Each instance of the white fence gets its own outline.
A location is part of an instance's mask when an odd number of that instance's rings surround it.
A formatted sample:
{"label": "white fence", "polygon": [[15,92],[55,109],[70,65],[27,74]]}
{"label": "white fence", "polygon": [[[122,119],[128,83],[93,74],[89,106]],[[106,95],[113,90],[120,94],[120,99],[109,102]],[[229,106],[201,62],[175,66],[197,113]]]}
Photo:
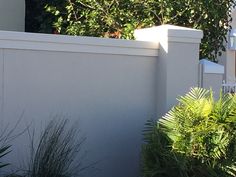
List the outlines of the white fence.
{"label": "white fence", "polygon": [[225,83],[225,81],[223,81],[222,88],[223,93],[236,93],[236,83]]}
{"label": "white fence", "polygon": [[[198,86],[198,61],[199,45],[202,35],[202,31],[166,25],[143,30],[139,30],[136,34],[138,39],[150,41],[133,41],[80,37],[74,37],[54,35],[32,34],[12,32],[0,32],[0,104],[1,126],[8,125],[14,125],[20,116],[24,112],[22,120],[16,132],[21,131],[25,126],[30,125],[38,130],[42,129],[43,125],[55,114],[66,115],[73,121],[79,120],[80,129],[86,140],[84,147],[86,163],[98,162],[96,166],[96,171],[89,171],[84,177],[138,177],[140,172],[140,153],[142,141],[142,130],[147,119],[161,117],[176,101],[176,97],[187,92],[191,86]],[[23,135],[14,141],[11,152],[6,160],[13,164],[6,170],[16,169],[27,156],[28,152],[28,140],[27,135]]]}

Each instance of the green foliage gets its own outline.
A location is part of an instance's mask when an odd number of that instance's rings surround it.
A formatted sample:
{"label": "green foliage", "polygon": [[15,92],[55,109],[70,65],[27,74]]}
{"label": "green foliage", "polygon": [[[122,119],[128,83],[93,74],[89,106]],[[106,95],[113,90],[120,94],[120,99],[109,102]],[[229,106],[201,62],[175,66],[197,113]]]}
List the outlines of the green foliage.
{"label": "green foliage", "polygon": [[[7,155],[9,152],[10,154],[10,148],[11,146],[10,145],[6,145],[1,147],[0,148],[0,159]],[[10,164],[8,163],[6,163],[0,162],[0,169],[8,165]]]}
{"label": "green foliage", "polygon": [[26,131],[24,129],[23,131],[16,134],[14,133],[21,120],[21,116],[13,127],[9,129],[9,127],[8,125],[4,126],[3,124],[1,125],[0,138],[0,170],[5,167],[11,164],[9,163],[3,162],[2,160],[5,156],[11,152],[11,145],[9,145],[9,143],[21,135]]}
{"label": "green foliage", "polygon": [[0,170],[5,167],[11,164],[9,163],[3,162],[3,160],[2,160],[5,156],[11,152],[10,147],[11,149],[11,145],[9,145],[10,142],[25,132],[23,131],[18,134],[14,134],[14,132],[18,125],[21,119],[19,119],[14,126],[10,129],[9,130],[9,126],[4,127],[4,125],[1,126],[2,130],[1,128],[0,135]]}
{"label": "green foliage", "polygon": [[179,98],[179,104],[175,106],[163,117],[156,122],[148,121],[144,133],[146,144],[143,145],[142,154],[143,159],[142,168],[144,177],[195,177],[199,176],[204,177],[232,177],[236,176],[236,96],[231,94],[221,95],[219,99],[215,101],[213,97],[212,91],[199,88],[194,88],[187,94]]}
{"label": "green foliage", "polygon": [[68,127],[68,119],[59,119],[57,116],[57,120],[55,119],[49,122],[49,123],[44,130],[40,138],[39,142],[37,146],[34,145],[34,139],[32,139],[31,148],[31,160],[29,165],[29,169],[25,175],[25,177],[69,177],[80,176],[80,173],[83,167],[81,166],[82,164],[81,159],[78,159],[78,155],[80,154],[81,146],[84,141],[84,138],[80,139],[78,133],[78,129],[75,127]]}
{"label": "green foliage", "polygon": [[224,42],[226,41],[226,34],[230,28],[231,14],[231,7],[235,6],[236,2],[233,0],[180,0],[176,1],[170,0],[147,0],[143,1],[137,0],[26,0],[27,9],[26,12],[26,30],[36,32],[56,33],[74,35],[98,36],[116,38],[133,39],[133,33],[134,29],[155,25],[166,24],[172,24],[204,30],[204,37],[200,48],[200,57],[213,60],[225,50]]}

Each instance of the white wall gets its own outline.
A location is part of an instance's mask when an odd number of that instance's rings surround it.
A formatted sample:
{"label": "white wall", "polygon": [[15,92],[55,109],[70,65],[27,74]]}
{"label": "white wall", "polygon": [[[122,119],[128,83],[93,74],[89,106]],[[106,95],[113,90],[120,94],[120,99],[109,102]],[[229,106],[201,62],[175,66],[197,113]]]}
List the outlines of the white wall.
{"label": "white wall", "polygon": [[[68,115],[71,120],[79,120],[79,127],[87,139],[85,144],[85,148],[87,152],[86,158],[88,163],[97,162],[96,167],[99,170],[92,170],[88,176],[105,177],[118,177],[122,176],[137,177],[139,173],[139,161],[142,138],[142,131],[145,121],[149,118],[156,118],[156,73],[156,69],[158,45],[145,42],[129,41],[89,38],[80,38],[60,36],[25,34],[22,38],[21,45],[17,36],[23,36],[19,33],[0,33],[1,39],[5,38],[4,42],[0,40],[1,51],[0,49],[1,97],[1,115],[5,125],[9,122],[13,125],[24,111],[21,128],[30,124],[39,130],[42,125],[54,115]],[[14,151],[9,154],[9,160],[18,161],[12,165],[21,164],[22,159],[25,159],[27,150],[27,134],[17,139],[13,147]],[[6,40],[15,36],[15,41]],[[42,43],[47,46],[42,50]],[[87,53],[85,48],[89,48],[90,53]],[[35,49],[21,49],[33,47]],[[61,49],[65,51],[53,51]],[[25,41],[28,35],[29,40]],[[146,49],[142,50],[143,45]],[[57,41],[63,40],[63,43]],[[47,42],[50,38],[51,42]],[[139,53],[140,49],[143,53]]]}
{"label": "white wall", "polygon": [[0,30],[15,31],[24,31],[25,25],[25,0],[0,0]]}
{"label": "white wall", "polygon": [[137,40],[146,41],[150,41],[160,43],[159,52],[159,58],[157,64],[157,78],[158,82],[157,87],[157,110],[158,118],[162,116],[173,106],[178,102],[176,98],[187,93],[191,87],[198,87],[198,73],[199,51],[199,44],[203,35],[202,31],[200,30],[193,29],[171,25],[163,25],[161,26],[148,28],[144,29],[140,29],[135,31],[135,35]]}
{"label": "white wall", "polygon": [[[0,31],[0,104],[1,126],[14,125],[23,113],[22,119],[15,132],[19,132],[29,125],[31,129],[36,128],[37,132],[42,129],[43,125],[55,115],[66,115],[73,121],[78,120],[82,134],[87,138],[84,147],[86,164],[97,162],[95,170],[89,170],[85,177],[140,177],[140,153],[142,142],[142,130],[147,119],[157,119],[172,107],[176,102],[176,97],[185,93],[193,86],[197,86],[197,80],[199,44],[202,32],[198,30],[168,26],[164,26],[152,31],[164,37],[160,39],[147,41],[131,41],[111,39],[105,39],[86,37],[77,37],[56,35],[36,34]],[[9,168],[15,169],[27,159],[28,150],[28,136],[25,134],[14,140],[13,149],[6,160],[13,162]],[[140,31],[141,36],[145,36],[146,32]],[[164,33],[159,32],[163,29]]]}
{"label": "white wall", "polygon": [[206,59],[202,59],[199,63],[199,69],[200,73],[199,74],[200,78],[199,79],[201,88],[202,87],[208,89],[212,89],[212,90],[214,93],[215,98],[219,99],[220,92],[222,88],[222,84],[224,72],[224,66],[219,64],[217,64]]}
{"label": "white wall", "polygon": [[[23,120],[30,123],[32,118],[35,124],[39,125],[46,120],[50,119],[50,115],[54,115],[58,114],[67,115],[72,119],[78,119],[81,130],[87,139],[86,144],[89,158],[91,162],[100,161],[96,166],[102,171],[96,176],[102,177],[107,176],[137,176],[137,170],[139,163],[139,154],[141,146],[141,131],[146,120],[152,116],[155,118],[156,106],[156,100],[154,96],[156,91],[156,83],[155,79],[156,67],[156,57],[140,57],[99,54],[64,53],[41,51],[9,50],[5,49],[4,54],[4,119],[13,122],[24,112]],[[21,159],[22,155],[12,153],[13,158]],[[22,148],[22,145],[17,145],[17,152]]]}

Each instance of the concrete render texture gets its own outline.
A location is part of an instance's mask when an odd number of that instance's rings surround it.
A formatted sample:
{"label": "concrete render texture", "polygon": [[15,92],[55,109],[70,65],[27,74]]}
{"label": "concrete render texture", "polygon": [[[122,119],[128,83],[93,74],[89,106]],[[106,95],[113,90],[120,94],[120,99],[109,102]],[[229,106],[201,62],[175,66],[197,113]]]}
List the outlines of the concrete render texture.
{"label": "concrete render texture", "polygon": [[[132,41],[79,37],[74,37],[10,32],[0,32],[0,111],[2,126],[9,125],[14,126],[20,116],[22,120],[15,131],[19,132],[29,125],[38,132],[43,129],[48,121],[55,115],[63,115],[73,122],[77,121],[82,134],[86,139],[82,150],[86,153],[84,161],[85,165],[96,161],[95,170],[88,170],[84,177],[135,177],[140,176],[140,152],[143,141],[142,132],[145,123],[149,118],[158,119],[175,104],[177,96],[185,94],[190,88],[198,85],[198,73],[199,43],[202,36],[202,31],[172,26],[161,26],[154,29],[153,34],[160,33],[155,41]],[[8,156],[8,161],[12,162],[12,166],[7,169],[19,167],[29,156],[29,137],[25,134],[14,140],[12,152]],[[138,32],[143,37],[147,32]]]}
{"label": "concrete render texture", "polygon": [[22,31],[22,33],[25,29],[25,0],[0,0],[0,30],[11,31]]}

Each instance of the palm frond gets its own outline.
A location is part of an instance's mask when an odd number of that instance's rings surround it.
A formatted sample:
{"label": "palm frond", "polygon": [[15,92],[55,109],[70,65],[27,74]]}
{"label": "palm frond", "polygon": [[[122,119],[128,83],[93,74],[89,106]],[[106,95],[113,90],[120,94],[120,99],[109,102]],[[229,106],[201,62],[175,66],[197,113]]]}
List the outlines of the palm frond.
{"label": "palm frond", "polygon": [[[145,162],[148,162],[153,157],[150,164],[145,167],[147,174],[145,177],[155,177],[164,176],[169,177],[176,176],[172,173],[168,173],[168,168],[172,168],[167,163],[171,163],[180,177],[194,177],[198,176],[209,177],[232,177],[236,176],[236,95],[228,94],[225,95],[221,93],[218,100],[214,100],[213,91],[200,88],[192,88],[189,93],[178,98],[179,103],[175,106],[153,125],[148,122],[149,127],[146,135],[149,139],[143,149],[143,153],[145,157]],[[169,143],[163,144],[161,140],[165,139]]]}

